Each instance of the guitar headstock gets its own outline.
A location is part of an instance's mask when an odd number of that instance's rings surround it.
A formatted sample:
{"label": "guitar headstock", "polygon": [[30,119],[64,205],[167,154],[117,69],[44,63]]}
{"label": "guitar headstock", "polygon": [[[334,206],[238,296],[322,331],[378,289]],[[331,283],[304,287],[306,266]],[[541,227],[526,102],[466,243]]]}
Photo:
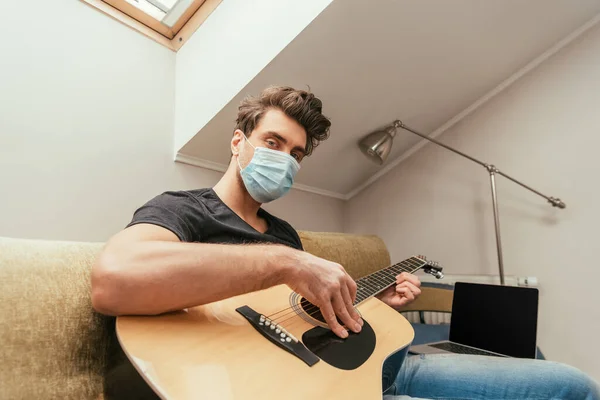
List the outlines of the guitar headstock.
{"label": "guitar headstock", "polygon": [[443,271],[442,273],[443,268],[437,262],[428,260],[427,259],[426,257],[422,255],[417,255],[419,256],[414,257],[425,263],[422,267],[423,271],[432,275],[436,278],[441,280],[444,276]]}

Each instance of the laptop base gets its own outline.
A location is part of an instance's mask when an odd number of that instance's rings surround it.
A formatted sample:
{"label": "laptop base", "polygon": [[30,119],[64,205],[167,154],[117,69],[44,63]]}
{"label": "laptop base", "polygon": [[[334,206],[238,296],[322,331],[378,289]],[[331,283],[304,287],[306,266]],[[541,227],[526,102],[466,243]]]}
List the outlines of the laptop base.
{"label": "laptop base", "polygon": [[475,355],[484,356],[509,357],[509,356],[480,349],[445,340],[443,341],[414,346],[410,346],[409,353],[418,354],[452,354]]}

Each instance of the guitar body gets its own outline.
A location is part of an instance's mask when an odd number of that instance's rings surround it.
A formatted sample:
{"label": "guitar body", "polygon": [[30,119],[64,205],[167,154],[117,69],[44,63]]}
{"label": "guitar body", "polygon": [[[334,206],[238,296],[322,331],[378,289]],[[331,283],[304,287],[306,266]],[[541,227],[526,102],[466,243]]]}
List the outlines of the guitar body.
{"label": "guitar body", "polygon": [[[271,398],[304,399],[381,399],[383,389],[391,385],[414,337],[414,332],[410,324],[402,315],[373,296],[356,306],[367,326],[360,334],[351,334],[347,340],[339,339],[310,323],[310,318],[301,318],[289,307],[293,294],[287,286],[280,285],[268,289],[181,311],[157,316],[127,316],[117,318],[117,334],[122,347],[132,363],[156,393],[164,399],[174,400],[193,399],[267,399]],[[322,357],[311,366],[295,355],[276,345],[262,334],[238,310],[244,306],[266,316],[288,309],[281,326],[300,341],[307,332],[316,332],[319,350],[334,356],[329,362]],[[352,360],[353,355],[360,353],[361,349],[363,354]]]}

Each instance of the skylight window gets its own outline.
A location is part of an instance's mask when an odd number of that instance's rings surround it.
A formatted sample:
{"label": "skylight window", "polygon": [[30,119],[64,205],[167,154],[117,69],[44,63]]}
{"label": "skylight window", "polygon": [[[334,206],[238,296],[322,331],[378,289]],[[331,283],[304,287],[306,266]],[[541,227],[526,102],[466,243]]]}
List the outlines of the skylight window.
{"label": "skylight window", "polygon": [[223,0],[82,0],[117,20],[135,29],[156,41],[174,50],[178,50],[218,5]]}
{"label": "skylight window", "polygon": [[129,3],[135,6],[158,21],[172,29],[188,8],[193,5],[194,1],[192,0],[125,0]]}

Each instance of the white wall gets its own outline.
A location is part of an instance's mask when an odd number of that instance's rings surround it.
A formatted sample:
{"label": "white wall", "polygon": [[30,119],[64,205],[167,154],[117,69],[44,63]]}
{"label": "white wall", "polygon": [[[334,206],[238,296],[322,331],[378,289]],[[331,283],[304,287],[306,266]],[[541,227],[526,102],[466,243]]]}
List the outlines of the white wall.
{"label": "white wall", "polygon": [[264,205],[264,208],[272,214],[282,217],[297,229],[308,230],[323,232],[343,232],[343,211],[344,201],[328,197],[318,195],[295,189],[292,189],[286,196],[272,203]]}
{"label": "white wall", "polygon": [[[0,224],[0,236],[53,239],[103,241],[128,223],[134,210],[150,198],[164,191],[212,186],[222,174],[173,162],[173,147],[175,54],[81,2],[74,0],[48,1],[36,0],[32,2],[10,2],[2,6],[6,17],[0,27]],[[277,210],[276,215],[288,220],[300,229],[341,231],[342,227],[342,208],[338,200],[292,191],[287,197],[265,208]],[[327,210],[327,216],[319,215],[316,210]]]}
{"label": "white wall", "polygon": [[177,151],[191,138],[195,135],[274,58],[286,46],[318,15],[330,4],[332,0],[314,0],[306,2],[275,0],[228,0],[222,2],[206,21],[180,50],[177,55],[176,78],[176,99],[175,150]]}
{"label": "white wall", "polygon": [[[502,178],[498,178],[501,224],[506,274],[538,277],[540,284],[539,344],[548,358],[572,364],[600,380],[600,347],[596,344],[600,333],[600,311],[596,294],[600,285],[600,266],[597,257],[600,189],[598,185],[600,137],[600,120],[598,110],[600,100],[600,30],[597,26],[440,137],[442,141],[497,166],[502,170],[547,194],[562,198],[568,204],[565,210],[554,209],[543,200]],[[356,233],[373,233],[381,235],[389,247],[394,260],[401,260],[414,253],[427,255],[443,264],[448,273],[474,273],[497,274],[497,266],[491,197],[487,172],[482,168],[447,151],[429,144],[348,203],[345,209],[346,231]]]}

